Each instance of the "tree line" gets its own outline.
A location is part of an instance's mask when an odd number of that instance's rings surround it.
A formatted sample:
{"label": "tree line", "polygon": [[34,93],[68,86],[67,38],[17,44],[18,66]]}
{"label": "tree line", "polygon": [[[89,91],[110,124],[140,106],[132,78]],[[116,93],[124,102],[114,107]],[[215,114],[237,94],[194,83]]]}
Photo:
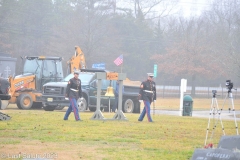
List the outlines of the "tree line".
{"label": "tree line", "polygon": [[[158,65],[158,74],[156,81],[160,84],[180,84],[180,78],[188,78],[190,84],[212,85],[222,83],[227,79],[231,79],[238,83],[240,76],[240,48],[239,44],[240,38],[240,2],[236,0],[216,0],[209,4],[209,9],[202,12],[201,16],[188,17],[186,18],[177,8],[178,1],[154,0],[150,1],[146,0],[123,0],[127,5],[120,5],[117,0],[10,0],[0,0],[0,52],[9,54],[13,57],[40,55],[51,56],[62,56],[66,62],[74,53],[74,46],[79,45],[84,52],[86,59],[87,67],[91,68],[93,63],[106,63],[106,69],[121,72],[121,67],[116,66],[113,62],[116,58],[122,54],[124,60],[122,68],[130,79],[137,80],[142,80],[146,78],[146,73],[153,72],[154,63]],[[18,63],[18,73],[20,73],[21,63]]]}

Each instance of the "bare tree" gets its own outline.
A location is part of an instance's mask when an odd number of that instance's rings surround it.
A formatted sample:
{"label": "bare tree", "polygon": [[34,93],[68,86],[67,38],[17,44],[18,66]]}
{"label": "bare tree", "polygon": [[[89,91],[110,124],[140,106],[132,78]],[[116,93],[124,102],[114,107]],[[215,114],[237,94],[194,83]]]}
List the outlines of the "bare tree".
{"label": "bare tree", "polygon": [[[196,86],[195,82],[197,78],[204,77],[207,79],[213,79],[220,76],[224,74],[222,66],[218,64],[218,62],[213,60],[209,58],[209,53],[211,50],[211,46],[207,42],[208,37],[206,31],[206,22],[201,18],[191,18],[190,20],[186,20],[180,17],[177,24],[173,23],[168,33],[172,33],[171,43],[169,42],[164,54],[156,54],[151,58],[156,61],[158,65],[159,71],[168,74],[170,73],[175,76],[191,77],[192,88],[191,93],[193,97],[195,94],[195,86]],[[214,74],[217,72],[219,74]]]}
{"label": "bare tree", "polygon": [[211,41],[212,47],[212,52],[211,56],[218,60],[224,67],[226,70],[228,74],[228,76],[233,77],[236,75],[240,78],[240,49],[239,45],[240,41],[240,37],[239,33],[240,29],[240,22],[239,24],[240,16],[240,5],[239,1],[233,0],[224,0],[220,1],[216,1],[214,2],[212,10],[205,15],[208,19],[208,21],[212,28],[211,39],[213,40]]}

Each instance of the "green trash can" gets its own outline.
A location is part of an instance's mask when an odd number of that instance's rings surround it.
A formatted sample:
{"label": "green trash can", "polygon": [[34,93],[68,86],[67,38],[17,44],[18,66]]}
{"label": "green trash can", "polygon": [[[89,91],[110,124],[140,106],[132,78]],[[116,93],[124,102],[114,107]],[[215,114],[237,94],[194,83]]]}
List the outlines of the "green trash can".
{"label": "green trash can", "polygon": [[183,99],[183,111],[182,115],[185,116],[192,116],[193,101],[192,97],[188,95],[185,95]]}

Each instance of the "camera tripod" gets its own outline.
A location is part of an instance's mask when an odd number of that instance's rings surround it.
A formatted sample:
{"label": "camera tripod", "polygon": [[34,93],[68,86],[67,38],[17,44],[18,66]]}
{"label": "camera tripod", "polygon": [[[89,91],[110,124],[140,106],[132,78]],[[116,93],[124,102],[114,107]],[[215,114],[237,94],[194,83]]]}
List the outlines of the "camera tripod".
{"label": "camera tripod", "polygon": [[227,97],[229,99],[229,103],[231,103],[231,107],[230,109],[230,105],[229,107],[228,111],[229,109],[229,114],[231,110],[232,107],[232,109],[234,117],[236,131],[237,135],[239,135],[237,122],[236,117],[236,115],[234,105],[232,92],[231,89],[233,88],[228,88],[228,92],[224,100],[224,101],[221,111],[222,111],[225,104]]}
{"label": "camera tripod", "polygon": [[213,94],[212,101],[209,114],[208,124],[206,134],[205,143],[205,147],[207,142],[208,136],[208,135],[210,124],[211,116],[212,114],[213,124],[213,129],[212,134],[210,138],[211,140],[213,136],[214,135],[214,131],[218,122],[217,120],[215,123],[215,115],[219,114],[217,115],[219,115],[218,119],[220,119],[221,124],[223,133],[225,136],[225,133],[221,117],[221,113],[219,109],[217,100],[216,95],[217,91],[215,90],[212,91]]}
{"label": "camera tripod", "polygon": [[208,129],[209,131],[210,118],[212,112],[214,117],[214,113],[217,113],[212,111],[215,111],[215,107],[213,107],[214,101],[215,100],[216,105],[217,103],[217,108],[218,118],[216,122],[215,121],[214,125],[211,138],[211,140],[214,134],[214,131],[217,125],[219,120],[220,120],[222,127],[223,135],[225,135],[225,133],[221,117],[221,113],[223,109],[227,98],[229,99],[229,103],[230,101],[232,109],[231,109],[229,105],[229,113],[232,110],[234,115],[235,126],[237,135],[239,135],[238,131],[238,127],[236,119],[235,108],[234,109],[233,97],[232,93],[231,88],[228,88],[228,91],[221,109],[219,110],[216,98],[216,93],[217,92],[213,93],[212,103],[210,111],[211,112],[209,118],[207,132],[205,142],[205,146],[206,144],[207,139],[208,135]]}

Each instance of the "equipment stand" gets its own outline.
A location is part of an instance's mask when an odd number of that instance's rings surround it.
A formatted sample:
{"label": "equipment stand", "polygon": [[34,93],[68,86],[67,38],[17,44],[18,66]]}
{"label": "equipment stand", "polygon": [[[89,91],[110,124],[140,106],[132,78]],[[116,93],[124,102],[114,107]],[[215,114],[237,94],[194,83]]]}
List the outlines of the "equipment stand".
{"label": "equipment stand", "polygon": [[100,103],[101,91],[101,87],[102,83],[101,78],[100,79],[101,74],[97,75],[99,76],[98,81],[97,96],[97,108],[92,117],[91,116],[91,120],[104,120],[105,119],[100,109]]}
{"label": "equipment stand", "polygon": [[[213,128],[212,135],[210,139],[212,139],[215,128],[216,128],[217,123],[218,122],[214,123],[216,113],[217,114],[219,115],[218,119],[219,117],[221,124],[223,133],[225,136],[225,133],[221,117],[220,113],[221,114],[221,112],[219,110],[219,109],[216,96],[216,92],[213,91],[213,96],[211,105],[210,110],[208,124],[206,134],[205,143],[205,147],[207,142],[209,129],[210,123],[210,118],[212,114],[213,118],[212,116],[213,122]],[[216,109],[215,107],[216,105]]]}
{"label": "equipment stand", "polygon": [[[101,93],[102,79],[106,79],[106,73],[102,72],[98,72],[100,73],[97,73],[98,84],[97,89],[97,108],[93,115],[90,119],[93,120],[127,120],[127,119],[123,113],[122,110],[122,92],[123,80],[126,79],[126,74],[124,73],[118,73],[118,77],[117,77],[120,82],[119,83],[119,93],[118,106],[118,110],[117,112],[112,119],[108,119],[104,118],[104,117],[100,109],[101,102],[100,104],[101,98]],[[112,80],[111,77],[110,80]],[[109,104],[110,106],[110,101]]]}
{"label": "equipment stand", "polygon": [[[236,117],[235,109],[234,106],[233,97],[231,89],[229,89],[224,101],[221,111],[222,111],[226,101],[226,100],[228,96],[229,102],[230,103],[231,103],[232,110],[234,115],[235,126],[237,135],[239,135],[237,122]],[[231,110],[230,105],[229,107],[229,113]]]}
{"label": "equipment stand", "polygon": [[115,120],[127,120],[127,119],[123,112],[122,111],[122,92],[123,80],[119,80],[119,90],[118,105],[118,110],[115,115],[114,115],[112,119]]}
{"label": "equipment stand", "polygon": [[[229,105],[229,113],[232,110],[233,111],[234,115],[235,126],[237,135],[239,135],[238,131],[238,127],[236,117],[234,105],[233,100],[233,96],[231,90],[232,89],[228,89],[228,92],[224,100],[224,102],[220,111],[218,108],[218,104],[217,107],[218,118],[216,122],[217,123],[214,123],[213,131],[212,134],[211,138],[212,138],[214,133],[214,129],[215,129],[218,123],[218,120],[220,120],[222,127],[223,133],[225,136],[225,132],[224,130],[222,121],[221,117],[221,113],[223,109],[227,98],[229,99],[229,101],[231,104],[232,109],[231,109]],[[210,120],[210,116],[209,119],[207,131],[205,143],[206,146],[207,137],[208,135],[208,131]],[[214,100],[215,99],[217,105],[217,102],[215,96],[217,95],[213,95],[212,106],[211,104],[211,108],[210,112],[212,109],[212,108]],[[211,116],[211,113],[210,114]]]}
{"label": "equipment stand", "polygon": [[108,98],[109,102],[109,107],[108,105],[109,109],[109,114],[110,112],[110,95]]}

